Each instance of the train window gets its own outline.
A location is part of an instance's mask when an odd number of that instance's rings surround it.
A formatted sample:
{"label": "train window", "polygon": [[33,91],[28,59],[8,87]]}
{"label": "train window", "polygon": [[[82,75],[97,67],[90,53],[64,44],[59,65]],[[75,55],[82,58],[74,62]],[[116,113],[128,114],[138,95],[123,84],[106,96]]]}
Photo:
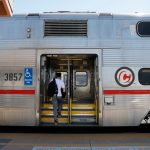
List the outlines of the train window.
{"label": "train window", "polygon": [[150,37],[150,22],[146,21],[148,22],[138,22],[137,25],[136,30],[137,28],[137,33],[139,36],[146,37]]}
{"label": "train window", "polygon": [[75,81],[76,85],[77,86],[87,86],[88,82],[88,79],[87,72],[76,72],[75,75],[76,83]]}
{"label": "train window", "polygon": [[138,77],[140,84],[145,85],[150,85],[150,68],[143,68],[139,70]]}

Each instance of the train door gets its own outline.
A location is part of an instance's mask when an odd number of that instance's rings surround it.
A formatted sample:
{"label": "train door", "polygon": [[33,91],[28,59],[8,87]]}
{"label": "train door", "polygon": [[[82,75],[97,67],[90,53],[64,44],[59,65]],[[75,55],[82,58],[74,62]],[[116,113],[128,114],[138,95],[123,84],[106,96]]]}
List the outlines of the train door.
{"label": "train door", "polygon": [[82,58],[74,59],[70,60],[70,86],[70,122],[73,124],[95,124],[96,122],[96,108],[94,96],[94,90],[95,86],[94,81],[94,63],[95,57],[90,55],[91,56],[85,56]]}
{"label": "train door", "polygon": [[97,92],[98,94],[98,76],[97,55],[93,55],[89,54],[91,55],[42,55],[41,58],[41,87],[40,91],[41,106],[40,117],[41,115],[40,121],[41,125],[53,125],[54,123],[53,107],[52,103],[52,99],[47,96],[47,90],[48,84],[55,76],[56,72],[60,72],[62,76],[62,80],[64,81],[67,95],[66,96],[63,100],[62,110],[61,113],[61,117],[58,118],[58,125],[96,125],[98,121],[98,112],[97,114],[98,106],[98,100],[99,98]]}

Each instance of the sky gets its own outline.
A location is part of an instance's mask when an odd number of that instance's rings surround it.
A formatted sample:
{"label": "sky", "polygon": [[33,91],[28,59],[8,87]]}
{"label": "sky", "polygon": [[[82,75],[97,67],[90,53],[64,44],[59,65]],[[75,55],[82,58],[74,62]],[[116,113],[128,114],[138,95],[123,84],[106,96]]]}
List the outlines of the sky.
{"label": "sky", "polygon": [[150,0],[14,0],[13,10],[14,14],[23,13],[23,14],[34,13],[52,12],[61,11],[87,11],[107,13],[133,13],[137,12],[142,13],[150,13]]}

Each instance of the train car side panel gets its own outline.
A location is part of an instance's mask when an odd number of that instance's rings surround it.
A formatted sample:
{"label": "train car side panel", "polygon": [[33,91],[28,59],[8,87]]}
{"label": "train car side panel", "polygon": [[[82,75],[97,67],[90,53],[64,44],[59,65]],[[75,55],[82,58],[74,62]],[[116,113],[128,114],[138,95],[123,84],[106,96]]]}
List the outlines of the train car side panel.
{"label": "train car side panel", "polygon": [[35,125],[35,95],[36,75],[35,77],[36,71],[36,66],[35,62],[36,58],[36,54],[35,50],[0,50],[1,55],[0,56],[0,109],[0,121],[1,119],[0,125],[24,125],[22,126],[31,125]]}
{"label": "train car side panel", "polygon": [[[109,49],[103,50],[103,82],[104,92],[103,90],[104,96],[104,116],[103,120],[104,126],[136,126],[140,125],[141,122],[149,111],[150,110],[149,106],[150,92],[150,86],[148,85],[142,85],[139,83],[139,79],[138,75],[141,68],[148,68],[150,64],[149,55],[149,50],[145,48],[138,48],[136,49]],[[132,83],[126,84],[131,81],[130,80],[134,80],[130,82]],[[110,99],[112,101],[109,103]]]}

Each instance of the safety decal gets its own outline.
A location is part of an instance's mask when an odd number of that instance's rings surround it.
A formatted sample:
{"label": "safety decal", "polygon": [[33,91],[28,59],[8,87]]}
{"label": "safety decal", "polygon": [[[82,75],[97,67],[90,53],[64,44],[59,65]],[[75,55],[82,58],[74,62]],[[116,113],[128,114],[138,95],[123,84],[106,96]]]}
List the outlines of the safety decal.
{"label": "safety decal", "polygon": [[24,85],[32,85],[33,81],[33,69],[31,68],[24,68]]}
{"label": "safety decal", "polygon": [[133,72],[130,68],[126,67],[122,67],[118,69],[115,74],[115,79],[117,83],[118,84],[123,87],[127,87],[131,85],[134,81],[135,77]]}

